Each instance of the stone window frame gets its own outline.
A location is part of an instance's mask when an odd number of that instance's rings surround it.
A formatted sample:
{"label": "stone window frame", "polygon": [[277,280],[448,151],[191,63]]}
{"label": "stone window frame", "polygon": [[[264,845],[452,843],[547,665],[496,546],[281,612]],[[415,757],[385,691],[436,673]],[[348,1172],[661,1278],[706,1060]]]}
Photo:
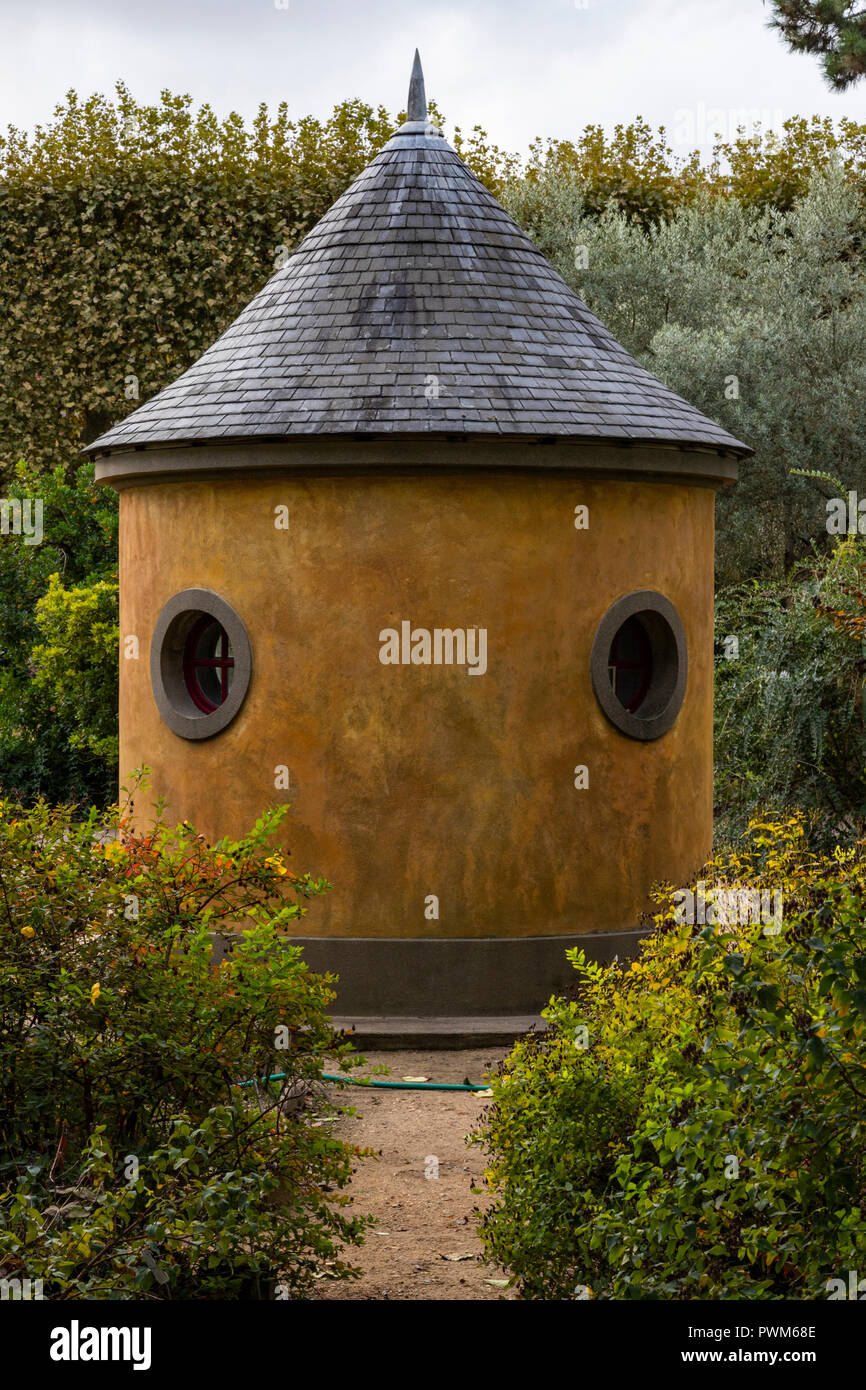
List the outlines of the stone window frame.
{"label": "stone window frame", "polygon": [[[252,671],[252,651],[246,627],[236,610],[215,592],[201,588],[190,588],[177,593],[164,605],[157,618],[150,650],[150,671],[153,694],[160,716],[173,733],[188,740],[207,739],[223,731],[237,715],[248,692]],[[197,708],[187,686],[184,659],[187,641],[194,626],[205,615],[217,620],[227,633],[234,659],[233,680],[226,700],[209,714]]]}
{"label": "stone window frame", "polygon": [[[651,741],[667,733],[676,721],[684,700],[688,673],[688,652],[684,626],[673,603],[656,590],[638,590],[617,599],[607,610],[598,624],[592,646],[590,661],[591,680],[596,699],[609,722],[623,735],[639,741]],[[647,694],[637,712],[628,712],[620,702],[611,686],[608,670],[608,657],[614,637],[626,619],[639,616],[652,644],[653,674]]]}

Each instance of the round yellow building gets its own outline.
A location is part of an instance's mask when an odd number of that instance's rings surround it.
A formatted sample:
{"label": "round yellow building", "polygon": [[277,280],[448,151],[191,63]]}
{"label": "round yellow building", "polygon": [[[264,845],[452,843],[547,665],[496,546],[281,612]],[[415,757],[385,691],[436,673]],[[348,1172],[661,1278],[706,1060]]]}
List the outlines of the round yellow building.
{"label": "round yellow building", "polygon": [[186,374],[91,445],[99,479],[120,490],[121,637],[137,634],[143,659],[120,662],[121,774],[146,763],[171,812],[213,837],[244,833],[267,804],[288,800],[292,865],[328,876],[334,889],[310,908],[303,940],[312,967],[340,972],[340,1014],[443,1015],[532,1013],[570,979],[564,949],[579,942],[598,958],[632,946],[654,880],[682,882],[702,863],[712,839],[713,548],[715,489],[734,480],[745,447],[655,380],[616,343],[428,122],[417,60],[407,121],[222,336]]}

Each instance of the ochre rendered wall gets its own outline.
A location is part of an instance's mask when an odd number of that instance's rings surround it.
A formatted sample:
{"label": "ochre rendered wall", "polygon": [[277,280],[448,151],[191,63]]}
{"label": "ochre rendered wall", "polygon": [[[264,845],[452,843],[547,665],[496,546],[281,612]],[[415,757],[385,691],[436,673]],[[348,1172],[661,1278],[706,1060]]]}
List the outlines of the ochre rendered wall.
{"label": "ochre rendered wall", "polygon": [[[151,766],[153,794],[167,797],[170,817],[189,819],[210,838],[245,832],[268,803],[291,801],[286,837],[293,867],[329,877],[334,890],[312,904],[303,933],[352,937],[510,937],[620,930],[637,925],[654,879],[682,883],[703,861],[712,837],[712,654],[714,493],[712,488],[659,482],[480,472],[455,475],[219,478],[132,486],[121,492],[121,636],[138,635],[140,660],[120,660],[121,779],[139,764]],[[231,726],[211,740],[189,742],[174,735],[159,717],[150,686],[149,651],[155,619],[168,598],[190,586],[212,589],[236,609],[250,633],[254,671],[245,704]],[[654,742],[633,742],[607,723],[592,692],[589,664],[595,627],[613,600],[641,588],[660,590],[679,610],[688,642],[688,687],[673,729]],[[417,627],[487,628],[488,670],[478,677],[459,667],[382,666],[378,633],[405,620]],[[274,791],[275,767],[290,768],[291,790]],[[589,506],[589,529],[574,529],[574,507]],[[290,530],[275,529],[275,507],[289,506]],[[578,763],[589,767],[589,790],[573,787]],[[439,921],[425,919],[425,898],[439,897]]]}

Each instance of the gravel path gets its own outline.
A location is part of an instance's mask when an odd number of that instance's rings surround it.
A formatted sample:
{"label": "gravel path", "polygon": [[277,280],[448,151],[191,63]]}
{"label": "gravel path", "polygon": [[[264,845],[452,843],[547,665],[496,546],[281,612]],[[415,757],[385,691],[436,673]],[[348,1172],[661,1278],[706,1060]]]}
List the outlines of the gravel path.
{"label": "gravel path", "polygon": [[[382,1151],[380,1158],[361,1162],[350,1187],[357,1210],[375,1215],[379,1223],[368,1235],[364,1246],[349,1257],[364,1271],[359,1280],[337,1284],[320,1283],[315,1297],[322,1300],[482,1300],[512,1297],[510,1291],[487,1281],[504,1277],[502,1270],[482,1264],[471,1211],[485,1199],[469,1190],[479,1185],[485,1161],[478,1147],[466,1148],[463,1137],[471,1130],[487,1101],[467,1092],[379,1091],[336,1088],[332,1090],[358,1111],[356,1117],[341,1117],[331,1131],[352,1143]],[[382,1063],[390,1069],[378,1079],[396,1081],[408,1076],[436,1081],[482,1083],[508,1049],[489,1048],[484,1050],[364,1053],[368,1064],[356,1074],[375,1077],[374,1066]]]}

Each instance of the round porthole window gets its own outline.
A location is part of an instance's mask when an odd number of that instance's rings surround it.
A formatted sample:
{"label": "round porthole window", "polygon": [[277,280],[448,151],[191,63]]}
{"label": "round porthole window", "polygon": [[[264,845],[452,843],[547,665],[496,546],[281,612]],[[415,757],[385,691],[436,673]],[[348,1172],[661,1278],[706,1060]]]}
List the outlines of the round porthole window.
{"label": "round porthole window", "polygon": [[668,599],[656,591],[646,590],[629,594],[612,605],[599,624],[591,652],[591,675],[594,692],[604,713],[620,732],[639,741],[655,739],[671,729],[682,705],[687,681],[687,652],[684,628],[677,612]]}
{"label": "round porthole window", "polygon": [[184,654],[184,674],[187,689],[197,708],[208,715],[226,702],[233,678],[234,662],[230,640],[225,628],[209,614],[203,614],[191,629],[185,643]]}
{"label": "round porthole window", "polygon": [[251,648],[244,624],[233,608],[211,590],[189,588],[170,599],[158,616],[151,647],[151,684],[162,720],[180,737],[202,740],[222,731],[238,713],[248,690],[251,673]]}

